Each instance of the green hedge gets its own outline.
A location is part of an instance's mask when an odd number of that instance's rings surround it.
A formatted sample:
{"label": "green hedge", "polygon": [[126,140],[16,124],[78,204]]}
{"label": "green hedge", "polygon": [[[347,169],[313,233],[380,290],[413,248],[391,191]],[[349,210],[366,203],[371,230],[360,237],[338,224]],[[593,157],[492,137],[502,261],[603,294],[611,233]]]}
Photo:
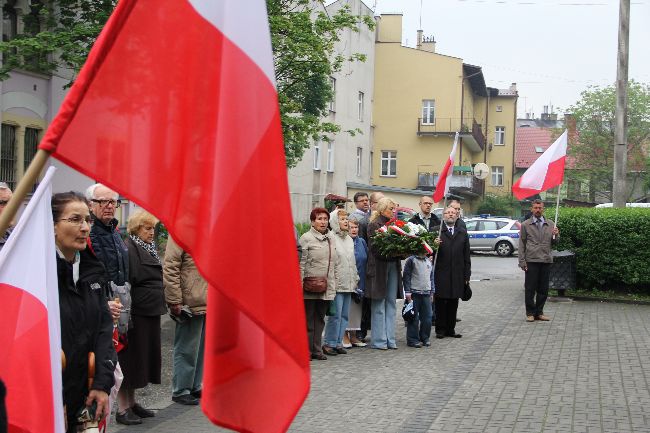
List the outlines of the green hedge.
{"label": "green hedge", "polygon": [[[650,209],[640,208],[626,208],[622,209],[606,208],[561,208],[558,226],[561,232],[559,250],[570,250],[576,253],[577,283],[580,288],[602,288],[618,290],[650,291]],[[545,215],[554,219],[554,209],[548,209]]]}

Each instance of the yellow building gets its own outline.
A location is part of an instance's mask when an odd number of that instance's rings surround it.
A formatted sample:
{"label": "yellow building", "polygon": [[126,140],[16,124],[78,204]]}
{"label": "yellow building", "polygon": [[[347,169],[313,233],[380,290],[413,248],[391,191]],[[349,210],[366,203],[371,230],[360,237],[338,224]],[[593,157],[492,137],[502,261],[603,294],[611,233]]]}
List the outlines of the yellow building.
{"label": "yellow building", "polygon": [[[450,186],[450,192],[466,201],[465,207],[471,209],[476,200],[485,193],[509,194],[512,186],[517,92],[514,83],[508,91],[487,87],[480,67],[463,63],[463,59],[436,53],[435,39],[423,37],[422,31],[418,31],[416,49],[402,46],[402,14],[385,14],[377,18],[377,32],[375,50],[375,83],[373,109],[374,143],[372,181],[373,185],[420,190],[433,190],[437,177],[451,151],[455,133],[460,132],[459,150],[456,155],[454,174]],[[489,175],[484,181],[472,176],[471,169],[477,163],[488,164]]]}

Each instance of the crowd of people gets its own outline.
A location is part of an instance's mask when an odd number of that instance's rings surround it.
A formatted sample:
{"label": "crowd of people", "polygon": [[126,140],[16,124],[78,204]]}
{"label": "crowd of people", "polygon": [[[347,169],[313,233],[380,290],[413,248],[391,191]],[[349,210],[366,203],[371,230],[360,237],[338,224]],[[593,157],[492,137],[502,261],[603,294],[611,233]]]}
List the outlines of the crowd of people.
{"label": "crowd of people", "polygon": [[[394,350],[398,348],[396,340],[397,299],[405,298],[408,303],[413,302],[414,317],[407,325],[407,346],[415,348],[430,346],[431,330],[435,323],[435,338],[462,337],[456,330],[458,302],[469,283],[471,268],[469,237],[460,216],[460,203],[454,201],[444,211],[442,222],[432,213],[433,201],[429,195],[420,199],[420,211],[409,221],[424,226],[427,231],[441,233],[436,239],[437,251],[432,255],[419,254],[407,258],[403,271],[401,258],[384,256],[374,244],[373,235],[395,217],[397,202],[379,192],[367,193],[360,192],[354,195],[355,210],[349,214],[339,205],[330,211],[321,207],[314,208],[310,214],[311,228],[299,238],[300,265],[310,354],[312,360],[326,360],[328,356],[346,355],[349,348],[369,345],[371,349]],[[321,278],[323,282],[321,289],[315,290],[312,284],[314,278]],[[371,340],[365,342],[369,330]]]}

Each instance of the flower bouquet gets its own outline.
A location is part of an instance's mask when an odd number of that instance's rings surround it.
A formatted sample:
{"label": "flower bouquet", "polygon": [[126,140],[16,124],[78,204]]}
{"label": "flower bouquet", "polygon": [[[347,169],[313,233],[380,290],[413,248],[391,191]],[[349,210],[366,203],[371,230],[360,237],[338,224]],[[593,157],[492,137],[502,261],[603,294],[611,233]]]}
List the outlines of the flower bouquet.
{"label": "flower bouquet", "polygon": [[434,242],[435,234],[428,232],[424,226],[406,222],[393,218],[378,230],[372,237],[373,244],[377,249],[381,255],[392,258],[398,258],[402,259],[411,255],[424,254],[432,254],[436,246]]}

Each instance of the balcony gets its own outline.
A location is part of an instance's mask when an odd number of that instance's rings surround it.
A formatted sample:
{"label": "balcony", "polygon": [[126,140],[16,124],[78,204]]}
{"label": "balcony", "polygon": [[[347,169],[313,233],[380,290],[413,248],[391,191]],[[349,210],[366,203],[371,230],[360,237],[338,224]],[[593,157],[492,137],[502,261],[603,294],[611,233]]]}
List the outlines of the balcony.
{"label": "balcony", "polygon": [[475,119],[472,119],[471,128],[467,123],[470,119],[452,118],[435,118],[434,123],[424,123],[422,119],[418,117],[417,136],[454,136],[457,131],[463,139],[464,143],[471,152],[481,152],[485,147],[485,137],[482,131],[481,125],[477,123]]}
{"label": "balcony", "polygon": [[[482,194],[482,181],[469,174],[453,174],[449,179],[449,191],[454,194],[466,197],[476,197]],[[433,174],[433,181],[434,185],[438,183],[439,174]]]}

